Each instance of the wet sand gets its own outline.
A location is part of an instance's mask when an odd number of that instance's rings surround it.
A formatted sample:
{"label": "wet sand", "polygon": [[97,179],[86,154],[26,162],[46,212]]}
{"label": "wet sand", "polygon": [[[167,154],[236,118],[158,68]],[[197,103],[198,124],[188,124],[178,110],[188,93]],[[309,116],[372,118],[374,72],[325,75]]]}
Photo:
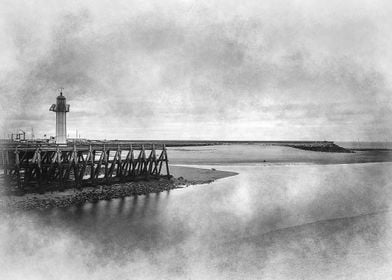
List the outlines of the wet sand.
{"label": "wet sand", "polygon": [[213,168],[208,169],[202,168],[195,168],[193,167],[170,165],[170,171],[174,178],[183,178],[187,181],[193,184],[202,184],[209,183],[222,178],[233,176],[237,175],[239,173],[226,171],[217,170]]}

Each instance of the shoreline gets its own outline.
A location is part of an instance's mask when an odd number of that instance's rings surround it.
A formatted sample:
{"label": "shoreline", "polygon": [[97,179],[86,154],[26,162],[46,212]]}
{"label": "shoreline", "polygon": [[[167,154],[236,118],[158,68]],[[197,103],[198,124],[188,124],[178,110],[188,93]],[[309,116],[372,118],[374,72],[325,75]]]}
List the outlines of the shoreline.
{"label": "shoreline", "polygon": [[25,210],[55,208],[65,208],[76,205],[82,205],[89,202],[92,203],[104,200],[109,200],[118,198],[122,198],[130,196],[146,195],[150,193],[156,193],[173,189],[180,188],[181,185],[191,184],[193,182],[188,182],[184,180],[172,179],[162,179],[154,181],[147,181],[131,182],[109,185],[101,185],[94,187],[86,187],[80,190],[74,189],[68,189],[62,192],[58,191],[41,194],[33,193],[28,193],[21,196],[12,195],[0,197],[0,209]]}
{"label": "shoreline", "polygon": [[67,208],[73,206],[79,206],[88,203],[95,203],[99,201],[123,198],[131,196],[147,195],[151,193],[157,193],[170,190],[184,188],[192,185],[205,184],[209,184],[216,180],[227,177],[236,175],[239,173],[222,171],[211,169],[172,166],[171,169],[177,178],[172,177],[171,179],[163,178],[156,180],[120,183],[109,185],[100,185],[93,187],[85,187],[81,189],[68,189],[62,192],[58,191],[48,192],[43,194],[33,193],[27,193],[21,196],[11,195],[4,195],[0,196],[0,210],[25,210],[57,208]]}
{"label": "shoreline", "polygon": [[195,147],[169,148],[171,157],[170,171],[172,178],[162,178],[151,180],[134,181],[107,185],[87,186],[79,190],[71,188],[61,192],[59,191],[47,192],[43,194],[27,193],[22,196],[0,194],[0,209],[21,209],[25,210],[69,207],[75,205],[81,205],[88,202],[92,203],[103,200],[108,200],[152,193],[157,193],[199,184],[208,184],[219,179],[237,175],[239,173],[216,170],[213,166],[224,165],[258,164],[268,166],[275,165],[322,164],[320,165],[336,164],[375,163],[392,162],[392,153],[381,151],[348,153],[330,152],[334,144],[328,143],[322,143],[328,148],[329,152],[300,151],[299,143],[293,143],[297,147],[281,146],[249,145],[225,145],[202,147]]}

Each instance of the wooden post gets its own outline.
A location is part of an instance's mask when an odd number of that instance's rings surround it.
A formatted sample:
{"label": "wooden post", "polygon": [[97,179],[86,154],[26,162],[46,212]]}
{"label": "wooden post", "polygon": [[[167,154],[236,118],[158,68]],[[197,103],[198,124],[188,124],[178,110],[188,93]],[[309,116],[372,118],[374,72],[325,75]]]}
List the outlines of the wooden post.
{"label": "wooden post", "polygon": [[[79,171],[79,178],[80,186],[82,186],[83,182],[84,174],[85,174],[88,162],[88,154],[86,155],[86,159],[84,159],[83,151],[79,152],[81,153],[80,158],[82,159],[81,164],[82,165]],[[80,164],[80,159],[79,162]]]}
{"label": "wooden post", "polygon": [[66,154],[66,158],[67,162],[66,169],[64,177],[65,180],[69,180],[70,178],[70,173],[74,163],[73,158],[73,152],[68,152],[67,150]]}
{"label": "wooden post", "polygon": [[132,149],[132,145],[130,145],[130,149],[129,150],[126,158],[122,168],[122,172],[123,172],[122,176],[124,177],[128,177],[130,175],[131,169],[131,153],[133,153]]}
{"label": "wooden post", "polygon": [[146,157],[144,145],[142,145],[142,159],[141,170],[141,174],[145,175],[147,171],[147,167],[148,161],[147,163]]}
{"label": "wooden post", "polygon": [[108,164],[109,158],[108,153],[110,156],[110,148],[107,152],[106,150],[106,146],[104,144],[104,157],[105,173],[105,177],[106,183],[109,183],[108,172]]}
{"label": "wooden post", "polygon": [[98,179],[100,171],[101,171],[101,168],[105,152],[101,151],[100,157],[98,161],[97,167],[95,171],[95,175],[94,175],[96,179]]}
{"label": "wooden post", "polygon": [[58,168],[59,180],[59,190],[62,191],[64,190],[63,183],[63,168],[61,154],[62,154],[61,150],[60,150],[58,145],[57,144],[56,153],[56,159]]}
{"label": "wooden post", "polygon": [[169,166],[167,152],[165,144],[164,143],[163,147],[165,158],[166,167],[167,173],[168,178],[172,177],[170,175]]}
{"label": "wooden post", "polygon": [[40,147],[37,147],[36,150],[36,158],[35,162],[36,162],[35,172],[37,180],[38,186],[40,192],[44,192],[44,190],[42,188],[42,177],[41,179],[42,171],[42,165],[41,152]]}
{"label": "wooden post", "polygon": [[19,154],[18,147],[16,147],[15,150],[15,173],[17,178],[17,182],[18,190],[22,190],[21,186],[20,169],[20,165]]}
{"label": "wooden post", "polygon": [[90,163],[90,179],[92,184],[94,184],[95,180],[95,151],[93,152],[91,144],[89,147]]}
{"label": "wooden post", "polygon": [[119,146],[118,149],[116,152],[109,169],[109,178],[112,179],[113,171],[114,173],[115,166],[118,162],[119,150]]}
{"label": "wooden post", "polygon": [[5,173],[6,175],[10,172],[8,172],[9,164],[9,152],[7,149],[6,154],[5,162],[6,160],[5,167]]}
{"label": "wooden post", "polygon": [[130,176],[135,176],[135,170],[137,163],[137,161],[135,161],[133,150],[133,146],[131,144],[131,155],[130,164],[131,162],[130,171]]}
{"label": "wooden post", "polygon": [[149,174],[153,175],[154,173],[155,168],[156,170],[156,157],[155,144],[152,144],[152,149],[150,159],[151,157],[151,160],[149,168]]}
{"label": "wooden post", "polygon": [[146,158],[145,169],[145,173],[147,177],[150,177],[150,169],[152,162],[152,151],[151,151],[147,159]]}
{"label": "wooden post", "polygon": [[5,171],[5,150],[3,149],[1,149],[1,153],[2,157],[1,156],[3,170]]}
{"label": "wooden post", "polygon": [[158,175],[161,175],[161,172],[164,159],[164,152],[163,147],[159,158],[158,160],[159,166],[159,167],[157,171]]}
{"label": "wooden post", "polygon": [[73,167],[74,175],[74,186],[77,188],[79,188],[79,158],[77,152],[76,145],[75,143],[73,149],[73,153],[72,157],[73,163],[72,162],[74,169]]}
{"label": "wooden post", "polygon": [[[135,175],[137,176],[141,174],[141,170],[143,169],[141,169],[142,163],[142,156],[143,150],[142,151],[141,149],[136,163],[135,170]],[[143,148],[143,147],[142,145],[142,150]]]}
{"label": "wooden post", "polygon": [[120,181],[122,181],[123,177],[122,159],[121,157],[122,155],[122,151],[120,147],[120,145],[118,145],[118,147],[117,154],[118,152],[117,167],[116,176],[120,178]]}
{"label": "wooden post", "polygon": [[156,151],[154,148],[155,158],[155,165],[153,170],[152,173],[156,175],[159,175],[159,164],[161,160],[162,156],[162,152],[160,155],[157,160],[156,155]]}
{"label": "wooden post", "polygon": [[8,150],[4,150],[6,151],[3,151],[3,157],[4,163],[3,161],[4,171],[4,185],[7,187],[9,187],[9,183],[10,183],[8,172],[9,160],[9,154],[8,156],[9,151]]}

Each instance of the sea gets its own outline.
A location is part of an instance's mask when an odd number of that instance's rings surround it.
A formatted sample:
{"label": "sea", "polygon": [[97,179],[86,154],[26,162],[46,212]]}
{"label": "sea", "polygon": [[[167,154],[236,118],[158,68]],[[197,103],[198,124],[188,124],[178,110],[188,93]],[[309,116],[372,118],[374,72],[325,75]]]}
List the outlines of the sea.
{"label": "sea", "polygon": [[345,148],[350,149],[388,149],[392,150],[392,142],[387,141],[381,142],[380,141],[376,142],[353,141],[350,142],[346,141],[348,142],[336,142],[334,143]]}
{"label": "sea", "polygon": [[196,185],[159,193],[98,202],[70,208],[0,213],[0,279],[249,279],[392,279],[392,216],[390,210],[392,199],[392,162],[341,163],[337,164],[287,163],[261,165],[256,162],[220,164],[193,164],[194,167],[238,172],[239,175],[218,180],[209,184]]}

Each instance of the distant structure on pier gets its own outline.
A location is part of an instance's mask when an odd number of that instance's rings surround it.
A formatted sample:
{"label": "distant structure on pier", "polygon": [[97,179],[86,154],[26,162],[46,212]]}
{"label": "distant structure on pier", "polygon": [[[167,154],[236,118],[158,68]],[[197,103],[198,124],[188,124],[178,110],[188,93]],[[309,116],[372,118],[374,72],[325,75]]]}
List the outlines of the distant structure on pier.
{"label": "distant structure on pier", "polygon": [[67,144],[67,139],[66,118],[66,113],[69,112],[70,105],[66,104],[66,99],[63,95],[62,90],[61,90],[59,95],[56,100],[56,104],[52,105],[49,110],[55,112],[56,112],[56,133],[55,140],[56,144]]}

